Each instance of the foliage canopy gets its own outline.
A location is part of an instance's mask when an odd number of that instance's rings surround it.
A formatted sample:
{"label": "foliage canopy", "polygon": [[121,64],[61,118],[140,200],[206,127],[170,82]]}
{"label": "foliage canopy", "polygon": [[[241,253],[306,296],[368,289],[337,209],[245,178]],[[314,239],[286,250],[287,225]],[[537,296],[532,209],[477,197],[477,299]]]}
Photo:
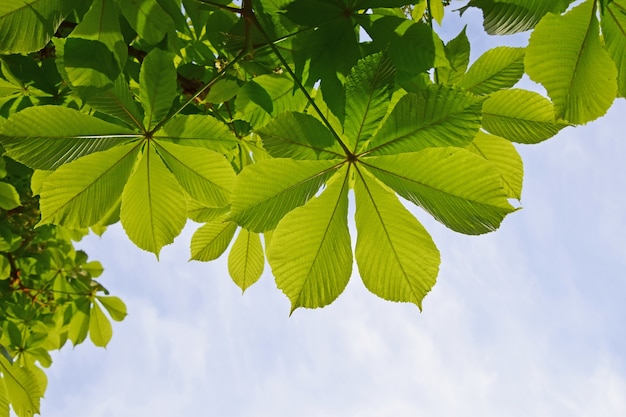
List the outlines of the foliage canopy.
{"label": "foliage canopy", "polygon": [[[0,416],[9,414],[9,403],[20,417],[38,412],[38,402],[46,384],[39,367],[51,364],[48,351],[62,347],[67,339],[80,344],[89,334],[95,345],[105,346],[112,334],[104,309],[115,321],[125,317],[125,305],[95,281],[102,268],[73,247],[70,240],[120,221],[132,243],[155,254],[177,237],[189,218],[201,224],[191,240],[191,260],[208,261],[218,258],[230,247],[228,266],[232,279],[243,291],[259,279],[267,259],[278,286],[290,300],[292,308],[325,306],[337,298],[348,283],[355,260],[364,285],[373,293],[387,300],[420,303],[436,282],[440,260],[435,242],[401,200],[416,204],[453,231],[474,235],[495,231],[521,198],[523,167],[513,143],[535,144],[550,138],[566,126],[583,124],[602,116],[616,99],[626,94],[626,0],[545,1],[533,0],[471,0],[458,10],[482,9],[485,31],[496,36],[532,30],[527,48],[497,47],[486,52],[470,65],[470,42],[464,30],[446,44],[436,33],[450,2],[439,0],[244,0],[233,5],[227,0],[5,0],[0,7],[0,223],[0,317]],[[546,89],[548,97],[515,86],[525,73]],[[348,229],[350,194],[354,193],[356,242]]]}

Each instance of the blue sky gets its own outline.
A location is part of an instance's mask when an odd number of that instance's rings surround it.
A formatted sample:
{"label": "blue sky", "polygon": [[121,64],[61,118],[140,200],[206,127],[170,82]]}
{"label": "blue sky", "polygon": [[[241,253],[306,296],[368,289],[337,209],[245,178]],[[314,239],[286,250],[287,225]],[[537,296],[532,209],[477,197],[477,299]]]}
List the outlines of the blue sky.
{"label": "blue sky", "polygon": [[[105,351],[86,344],[56,353],[41,414],[47,417],[226,416],[403,416],[612,417],[626,415],[626,305],[623,301],[626,290],[626,215],[626,142],[623,130],[626,102],[621,98],[604,118],[582,127],[565,129],[557,136],[539,145],[518,147],[526,168],[521,210],[508,216],[498,232],[474,238],[453,233],[414,208],[414,212],[431,233],[443,256],[437,285],[425,300],[422,314],[414,305],[385,302],[367,292],[356,273],[339,300],[322,310],[298,310],[289,318],[289,302],[276,287],[267,267],[263,278],[244,294],[229,279],[225,258],[212,263],[187,262],[190,237],[196,226],[190,225],[174,244],[163,250],[160,261],[130,244],[121,227],[112,227],[102,238],[88,237],[79,245],[107,268],[100,281],[130,307],[128,319],[114,325],[114,338]],[[479,50],[495,46],[497,42],[524,44],[524,38],[479,38]],[[480,35],[479,14],[465,15],[473,39]],[[458,32],[460,22],[450,14],[444,24],[452,23]],[[441,35],[447,41],[453,33]]]}

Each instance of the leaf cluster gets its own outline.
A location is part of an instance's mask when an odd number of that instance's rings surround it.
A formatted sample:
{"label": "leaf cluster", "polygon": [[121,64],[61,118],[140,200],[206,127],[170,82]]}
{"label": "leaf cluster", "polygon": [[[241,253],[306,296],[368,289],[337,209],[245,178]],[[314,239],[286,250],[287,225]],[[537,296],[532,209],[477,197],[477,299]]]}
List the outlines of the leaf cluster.
{"label": "leaf cluster", "polygon": [[[177,237],[188,220],[201,223],[191,241],[191,260],[211,261],[230,249],[227,266],[234,281],[243,291],[260,278],[267,260],[278,286],[291,301],[291,309],[323,307],[339,297],[352,274],[354,259],[365,287],[383,299],[421,304],[436,281],[440,260],[434,241],[407,206],[413,204],[453,231],[474,235],[495,231],[521,198],[523,166],[513,143],[536,145],[568,126],[583,124],[602,116],[617,97],[626,95],[626,0],[586,0],[571,6],[572,1],[471,0],[459,10],[482,9],[485,31],[496,36],[532,30],[527,48],[499,47],[489,50],[470,65],[470,42],[464,29],[447,43],[436,32],[451,2],[439,0],[244,0],[236,4],[221,0],[94,0],[77,3],[69,0],[31,0],[27,8],[19,0],[7,0],[0,8],[0,117],[0,142],[10,157],[34,170],[41,209],[40,231],[56,224],[68,228],[101,230],[118,220],[137,247],[157,254]],[[548,96],[516,87],[524,74],[544,86]],[[0,187],[0,204],[15,204],[15,194]],[[355,204],[355,232],[349,230],[350,205]],[[29,29],[27,38],[15,36],[17,26]]]}

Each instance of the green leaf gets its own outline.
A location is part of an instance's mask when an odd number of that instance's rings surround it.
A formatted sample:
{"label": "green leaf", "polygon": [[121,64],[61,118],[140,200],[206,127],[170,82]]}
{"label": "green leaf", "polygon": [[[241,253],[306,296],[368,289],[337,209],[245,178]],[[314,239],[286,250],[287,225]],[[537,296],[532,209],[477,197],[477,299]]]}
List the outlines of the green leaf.
{"label": "green leaf", "polygon": [[449,63],[448,67],[437,68],[438,81],[441,83],[456,84],[462,79],[469,64],[470,56],[470,44],[466,32],[466,25],[461,32],[457,36],[444,46],[444,52]]}
{"label": "green leaf", "polygon": [[63,65],[73,87],[81,89],[103,89],[111,86],[126,64],[127,54],[127,46],[121,33],[116,7],[114,2],[110,0],[94,0],[90,8],[79,23],[66,40],[63,53]]}
{"label": "green leaf", "polygon": [[282,112],[291,111],[301,111],[305,108],[307,101],[302,91],[298,89],[294,90],[294,81],[287,75],[269,74],[265,74],[254,78],[243,85],[240,89],[235,100],[236,116],[244,120],[248,121],[253,128],[258,129],[262,127]]}
{"label": "green leaf", "polygon": [[143,154],[135,170],[131,176],[122,194],[122,203],[120,216],[121,222],[129,238],[139,247],[158,255],[162,247],[173,242],[174,238],[180,233],[186,221],[186,204],[184,195],[174,176],[167,168],[157,153],[154,145],[149,140],[145,145]]}
{"label": "green leaf", "polygon": [[228,269],[231,277],[236,284],[244,291],[261,277],[264,267],[264,255],[259,234],[251,232],[245,229],[241,229],[230,251],[228,259]]}
{"label": "green leaf", "polygon": [[118,3],[125,18],[138,35],[150,44],[154,45],[160,42],[164,37],[166,33],[174,30],[174,23],[172,19],[163,9],[157,1],[151,0],[120,0]]}
{"label": "green leaf", "polygon": [[1,254],[0,255],[0,280],[4,280],[10,277],[11,271],[11,265],[9,260],[5,255]]}
{"label": "green leaf", "polygon": [[588,0],[571,10],[563,16],[548,15],[538,24],[530,38],[526,53],[525,68],[531,79],[543,85],[554,103],[557,118],[562,118],[574,124],[583,124],[604,115],[615,99],[617,92],[617,72],[615,64],[603,47],[599,35],[599,26],[595,13],[595,1]]}
{"label": "green leaf", "polygon": [[471,152],[477,154],[493,164],[502,175],[503,185],[508,197],[512,198],[521,199],[523,176],[523,166],[522,159],[512,143],[506,139],[479,131],[477,136],[467,148]]}
{"label": "green leaf", "polygon": [[516,33],[526,31],[533,28],[547,12],[560,13],[564,11],[572,0],[553,0],[549,1],[541,0],[471,0],[468,4],[460,9],[462,14],[468,7],[477,7],[482,9],[484,21],[484,28],[487,33],[491,35],[503,35]]}
{"label": "green leaf", "polygon": [[359,148],[360,144],[368,140],[377,129],[381,121],[387,112],[388,105],[393,89],[395,77],[395,70],[389,58],[386,54],[379,53],[362,58],[351,71],[346,81],[345,87],[346,91],[346,105],[344,129],[344,134],[348,141],[348,146],[354,151]]}
{"label": "green leaf", "polygon": [[288,158],[304,160],[338,159],[344,157],[343,150],[329,130],[318,120],[313,116],[301,113],[287,112],[279,115],[272,121],[257,131],[263,141],[264,147],[273,158]]}
{"label": "green leaf", "polygon": [[191,241],[191,259],[205,262],[216,259],[222,255],[230,243],[237,229],[237,225],[234,222],[217,220],[207,223],[198,229],[194,234]]}
{"label": "green leaf", "polygon": [[135,128],[142,129],[142,117],[137,106],[137,104],[132,95],[124,75],[120,75],[115,81],[112,88],[88,99],[87,102],[93,108],[103,113],[114,117],[124,122],[130,126]]}
{"label": "green leaf", "polygon": [[194,199],[210,207],[222,207],[229,204],[231,192],[235,179],[235,172],[224,156],[208,149],[182,146],[171,143],[154,141],[158,152],[174,175],[182,188]]}
{"label": "green leaf", "polygon": [[451,229],[464,234],[481,234],[496,230],[505,216],[515,210],[508,202],[506,192],[502,185],[501,174],[492,164],[464,149],[448,147],[450,148],[428,148],[412,153],[361,159],[369,171],[380,180],[396,191],[399,195],[420,206],[430,213],[436,219]]}
{"label": "green leaf", "polygon": [[225,153],[238,144],[238,140],[228,129],[225,124],[210,116],[196,115],[184,115],[174,117],[158,132],[154,136],[155,139],[164,139],[169,140],[177,144],[186,146],[207,148],[221,153]]}
{"label": "green leaf", "polygon": [[114,296],[97,296],[96,298],[102,305],[107,311],[113,320],[118,321],[122,321],[127,315],[127,310],[126,306],[123,301],[119,298]]}
{"label": "green leaf", "polygon": [[207,207],[198,202],[190,197],[187,200],[187,214],[188,218],[194,221],[199,223],[203,223],[218,219],[218,218],[222,217],[230,211],[230,206],[218,207],[219,208],[211,207]]}
{"label": "green leaf", "polygon": [[460,86],[477,95],[485,95],[503,89],[508,89],[517,83],[521,78],[524,73],[524,49],[501,46],[489,50],[476,60],[460,83]]}
{"label": "green leaf", "polygon": [[278,286],[291,301],[291,313],[298,307],[317,308],[329,304],[339,296],[349,281],[352,269],[352,253],[347,222],[349,179],[348,167],[341,169],[328,183],[326,188],[319,197],[312,199],[303,206],[295,209],[285,216],[273,233],[267,256]]}
{"label": "green leaf", "polygon": [[482,99],[455,87],[440,85],[434,85],[418,94],[408,94],[402,97],[382,126],[364,150],[370,155],[379,155],[412,152],[428,147],[439,146],[465,146],[470,143],[480,126]]}
{"label": "green leaf", "polygon": [[3,0],[0,6],[0,45],[0,54],[26,53],[38,51],[46,45],[73,6],[73,1],[69,0]]}
{"label": "green leaf", "polygon": [[6,389],[6,385],[4,381],[4,377],[0,376],[0,417],[10,417],[10,411],[9,407],[10,403],[9,395]]}
{"label": "green leaf", "polygon": [[553,104],[538,93],[520,89],[512,89],[497,92],[491,95],[485,102],[483,106],[483,128],[489,132],[515,142],[530,144],[537,143],[552,137],[568,124],[562,122],[556,122]]}
{"label": "green leaf", "polygon": [[20,206],[21,204],[19,195],[13,185],[4,182],[0,182],[0,208],[4,210],[10,210]]}
{"label": "green leaf", "polygon": [[442,1],[440,0],[428,0],[429,6],[429,10],[431,14],[431,17],[440,25],[441,25],[443,20],[444,14],[444,6]]}
{"label": "green leaf", "polygon": [[337,160],[301,161],[280,158],[265,160],[252,165],[246,166],[238,176],[234,187],[230,218],[229,219],[250,230],[258,233],[274,229],[284,215],[309,200],[335,171],[341,166],[342,162]]}
{"label": "green leaf", "polygon": [[626,0],[612,0],[605,8],[601,21],[602,31],[606,45],[606,49],[608,53],[614,61],[618,70],[618,77],[619,93],[622,97],[626,97]]}
{"label": "green leaf", "polygon": [[40,106],[28,108],[12,115],[7,121],[0,126],[0,141],[10,157],[32,168],[47,170],[55,169],[64,164],[91,153],[109,149],[117,145],[138,137],[138,135],[129,130],[66,107],[54,106]]}
{"label": "green leaf", "polygon": [[387,190],[365,172],[359,170],[355,184],[357,240],[356,247],[356,259],[361,277],[368,290],[386,300],[410,302],[415,303],[421,310],[423,299],[436,282],[440,260],[439,252],[427,231],[417,220],[399,201],[392,191]]}
{"label": "green leaf", "polygon": [[143,61],[140,73],[140,90],[139,97],[145,112],[144,121],[144,126],[146,130],[150,130],[167,115],[177,94],[177,79],[176,70],[174,64],[174,55],[156,48],[147,54]]}
{"label": "green leaf", "polygon": [[10,363],[4,356],[0,355],[0,371],[2,372],[5,388],[14,411],[18,417],[30,417],[40,412],[40,400],[43,396],[43,392],[34,375],[31,371],[24,367],[19,367]]}
{"label": "green leaf", "polygon": [[111,324],[97,303],[93,302],[91,306],[89,329],[89,335],[92,342],[95,346],[102,347],[106,347],[112,336],[112,328]]}
{"label": "green leaf", "polygon": [[42,214],[41,224],[52,223],[77,228],[90,226],[99,222],[115,204],[118,200],[136,162],[140,144],[133,143],[119,146],[103,152],[95,153],[74,161],[61,167],[47,177],[42,188],[40,201]]}

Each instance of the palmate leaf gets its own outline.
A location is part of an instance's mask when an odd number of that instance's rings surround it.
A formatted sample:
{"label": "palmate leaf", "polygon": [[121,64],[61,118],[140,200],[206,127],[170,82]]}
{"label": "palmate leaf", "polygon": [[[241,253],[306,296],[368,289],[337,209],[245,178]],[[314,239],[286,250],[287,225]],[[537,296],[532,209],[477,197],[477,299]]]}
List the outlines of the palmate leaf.
{"label": "palmate leaf", "polygon": [[0,50],[0,54],[25,53],[37,51],[44,47],[54,34],[59,26],[70,11],[73,5],[73,0],[3,0],[0,5]]}
{"label": "palmate leaf", "polygon": [[173,174],[167,168],[157,153],[154,144],[147,141],[142,155],[138,164],[127,183],[122,194],[122,201],[120,217],[122,225],[131,241],[141,248],[156,254],[157,256],[163,246],[172,243],[174,239],[181,232],[186,220],[186,205],[185,198],[181,189]]}
{"label": "palmate leaf", "polygon": [[349,281],[352,269],[352,253],[347,222],[349,178],[347,165],[338,172],[328,183],[322,194],[286,215],[273,233],[267,254],[277,285],[290,299],[292,312],[299,307],[316,308],[329,304],[339,296]]}
{"label": "palmate leaf", "polygon": [[387,155],[406,152],[414,152],[427,147],[440,146],[465,146],[470,143],[480,126],[482,99],[455,87],[442,85],[434,85],[418,94],[408,94],[402,97],[382,126],[370,141],[361,151],[371,155]]}
{"label": "palmate leaf", "polygon": [[2,355],[0,355],[0,371],[2,374],[5,387],[12,407],[18,417],[31,417],[35,414],[39,414],[40,399],[43,395],[43,391],[39,385],[35,376],[31,371],[24,367],[20,367],[12,364]]}
{"label": "palmate leaf", "polygon": [[607,51],[615,63],[618,70],[618,79],[619,93],[622,97],[626,97],[626,0],[612,0],[604,9],[601,21],[602,33],[603,33]]}
{"label": "palmate leaf", "polygon": [[338,159],[344,157],[344,151],[327,128],[315,117],[306,114],[293,112],[287,112],[279,115],[272,121],[257,131],[262,139],[264,147],[273,158],[290,158],[300,160]]}
{"label": "palmate leaf", "polygon": [[360,144],[368,140],[376,130],[387,111],[388,104],[393,90],[395,75],[395,70],[388,55],[379,53],[362,58],[352,69],[345,83],[346,95],[346,106],[344,128],[344,134],[347,139],[347,146],[354,151],[359,148]]}
{"label": "palmate leaf", "polygon": [[357,242],[356,247],[356,259],[361,277],[366,287],[373,293],[387,300],[411,302],[417,305],[421,311],[423,299],[436,282],[440,260],[439,252],[427,231],[407,209],[402,205],[394,194],[382,186],[364,170],[359,170],[355,183]]}
{"label": "palmate leaf", "polygon": [[467,148],[471,152],[477,154],[493,164],[502,176],[502,184],[506,192],[508,197],[520,200],[521,196],[523,179],[523,165],[521,157],[511,142],[503,138],[480,131],[472,142]]}
{"label": "palmate leaf", "polygon": [[343,161],[339,160],[301,161],[283,158],[265,160],[248,166],[238,175],[233,192],[232,208],[229,219],[250,230],[258,233],[274,229],[285,214],[309,200],[335,171],[342,165]]}
{"label": "palmate leaf", "polygon": [[205,148],[213,150],[221,153],[225,153],[238,144],[238,140],[229,130],[225,124],[212,117],[199,115],[180,115],[173,118],[164,125],[162,129],[155,133],[154,138],[156,139],[167,140],[180,145]]}
{"label": "palmate leaf", "polygon": [[515,142],[529,144],[538,143],[555,135],[563,128],[569,125],[565,122],[556,122],[553,104],[547,99],[537,93],[520,89],[511,89],[493,93],[485,102],[483,106],[483,128],[489,132]]}
{"label": "palmate leaf", "polygon": [[167,115],[177,94],[176,71],[174,64],[174,58],[173,54],[156,48],[147,54],[143,61],[140,73],[140,100],[144,110],[144,126],[146,130],[150,130]]}
{"label": "palmate leaf", "polygon": [[496,230],[505,216],[515,210],[507,201],[507,194],[502,185],[501,175],[492,164],[463,148],[429,148],[413,153],[367,158],[360,160],[373,175],[393,189],[401,196],[422,207],[438,220],[451,229],[464,234],[481,234]]}
{"label": "palmate leaf", "polygon": [[294,82],[288,75],[270,74],[265,74],[254,78],[243,85],[239,90],[235,99],[236,115],[240,118],[249,122],[253,128],[258,129],[262,127],[267,123],[280,114],[286,111],[302,111],[305,107],[308,101],[300,89],[294,90]]}
{"label": "palmate leaf", "polygon": [[216,259],[222,255],[229,245],[237,229],[237,224],[229,221],[218,220],[207,223],[198,229],[194,234],[191,241],[191,259],[205,262]]}
{"label": "palmate leaf", "polygon": [[182,188],[194,199],[210,207],[222,207],[229,204],[231,191],[235,180],[235,173],[224,156],[208,149],[188,147],[166,142],[160,142],[155,140],[154,145],[160,155],[174,175]]}
{"label": "palmate leaf", "polygon": [[118,125],[112,124],[72,109],[58,106],[39,106],[28,108],[14,114],[4,123],[0,127],[0,142],[4,147],[10,157],[32,168],[47,170],[55,169],[64,164],[91,153],[105,150],[138,137],[139,135]]}
{"label": "palmate leaf", "polygon": [[119,298],[114,296],[97,296],[96,298],[102,305],[107,311],[113,320],[118,321],[122,321],[127,315],[127,310],[126,306],[123,301]]}
{"label": "palmate leaf", "polygon": [[488,94],[498,90],[510,88],[520,80],[524,72],[524,48],[515,48],[502,46],[489,50],[476,60],[462,80],[459,84],[462,87],[475,94],[482,95]]}
{"label": "palmate leaf", "polygon": [[247,230],[242,228],[239,233],[230,251],[228,259],[228,269],[231,277],[236,284],[244,291],[261,277],[264,267],[264,254],[259,234]]}
{"label": "palmate leaf", "polygon": [[132,143],[113,148],[106,151],[92,154],[62,166],[47,177],[43,183],[40,200],[42,215],[41,224],[51,223],[63,225],[72,228],[89,227],[99,222],[113,207],[119,198],[135,164],[140,144]]}
{"label": "palmate leaf", "polygon": [[596,1],[585,1],[562,16],[548,15],[538,24],[530,38],[526,53],[525,63],[526,71],[531,79],[543,85],[554,103],[556,116],[575,124],[583,124],[604,115],[615,99],[617,92],[617,71],[614,63],[602,45],[599,34],[599,25],[596,16]]}

